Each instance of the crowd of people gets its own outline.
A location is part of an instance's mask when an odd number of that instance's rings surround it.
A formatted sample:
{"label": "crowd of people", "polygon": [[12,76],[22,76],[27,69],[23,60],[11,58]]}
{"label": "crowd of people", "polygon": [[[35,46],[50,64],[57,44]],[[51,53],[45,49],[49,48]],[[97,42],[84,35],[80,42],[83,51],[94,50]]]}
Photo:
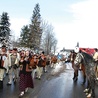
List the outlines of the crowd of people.
{"label": "crowd of people", "polygon": [[8,76],[7,86],[11,86],[13,81],[15,84],[18,80],[19,86],[19,88],[20,92],[19,97],[22,97],[28,90],[28,88],[32,88],[33,90],[34,86],[34,82],[33,81],[35,78],[40,80],[43,73],[43,72],[47,72],[47,66],[50,65],[50,67],[55,67],[55,63],[57,62],[57,57],[55,56],[45,55],[44,51],[43,51],[40,53],[36,53],[36,54],[32,52],[29,50],[24,50],[18,51],[18,49],[16,48],[11,49],[7,49],[5,45],[4,44],[1,48],[0,53],[0,89],[3,89],[4,76],[5,78],[7,74]]}
{"label": "crowd of people", "polygon": [[[42,77],[43,72],[45,72],[46,73],[48,69],[47,67],[50,66],[51,68],[55,68],[56,63],[58,63],[63,60],[62,59],[60,56],[61,55],[46,55],[43,51],[39,53],[33,53],[32,51],[28,50],[24,50],[18,51],[18,49],[16,48],[11,49],[7,49],[7,48],[4,44],[1,48],[0,53],[0,89],[2,90],[4,85],[3,84],[4,80],[4,76],[5,78],[7,74],[8,75],[7,86],[11,86],[14,81],[14,83],[18,82],[19,84],[19,88],[20,92],[19,97],[25,96],[24,95],[28,90],[28,88],[32,88],[33,90],[34,86],[34,79],[39,79],[39,81]],[[94,59],[96,63],[95,67],[96,73],[96,80],[98,80],[98,65],[97,67],[98,63],[98,49],[95,49],[95,50],[92,56],[93,56]],[[70,60],[72,64],[72,68],[74,63],[74,58],[72,54],[74,54],[72,53],[78,54],[72,51],[71,54]],[[74,77],[73,79],[77,78],[78,74],[79,73],[75,71],[74,73]],[[82,52],[86,52],[85,49],[82,49]],[[65,62],[66,64],[66,61],[64,58]],[[81,69],[81,66],[80,67]]]}

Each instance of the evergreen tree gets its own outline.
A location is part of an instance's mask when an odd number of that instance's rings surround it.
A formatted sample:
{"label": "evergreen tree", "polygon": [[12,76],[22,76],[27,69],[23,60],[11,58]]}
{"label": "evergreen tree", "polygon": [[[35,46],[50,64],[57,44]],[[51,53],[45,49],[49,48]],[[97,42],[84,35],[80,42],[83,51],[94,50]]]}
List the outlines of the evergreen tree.
{"label": "evergreen tree", "polygon": [[10,28],[9,17],[7,12],[3,12],[1,16],[0,23],[0,40],[2,44],[9,44],[10,32]]}
{"label": "evergreen tree", "polygon": [[30,29],[30,37],[29,38],[31,39],[29,39],[31,43],[30,48],[39,49],[41,40],[42,33],[41,24],[41,20],[40,9],[39,4],[36,4],[34,8],[33,13],[31,20]]}
{"label": "evergreen tree", "polygon": [[29,40],[29,36],[30,30],[27,24],[26,26],[23,26],[22,30],[21,28],[21,32],[20,37],[21,37],[20,41],[20,45],[23,47],[29,47],[30,45],[28,44],[30,44]]}

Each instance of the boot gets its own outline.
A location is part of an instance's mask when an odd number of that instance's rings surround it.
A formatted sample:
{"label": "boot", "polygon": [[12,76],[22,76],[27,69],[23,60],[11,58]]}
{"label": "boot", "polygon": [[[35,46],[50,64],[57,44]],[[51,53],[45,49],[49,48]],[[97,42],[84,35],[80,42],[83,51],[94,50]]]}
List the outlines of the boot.
{"label": "boot", "polygon": [[78,78],[77,75],[74,80],[74,82],[77,82]]}
{"label": "boot", "polygon": [[96,90],[92,89],[92,96],[91,94],[92,98],[95,98],[95,91]]}
{"label": "boot", "polygon": [[74,73],[73,81],[76,77],[76,74]]}
{"label": "boot", "polygon": [[0,89],[3,89],[3,81],[0,81]]}

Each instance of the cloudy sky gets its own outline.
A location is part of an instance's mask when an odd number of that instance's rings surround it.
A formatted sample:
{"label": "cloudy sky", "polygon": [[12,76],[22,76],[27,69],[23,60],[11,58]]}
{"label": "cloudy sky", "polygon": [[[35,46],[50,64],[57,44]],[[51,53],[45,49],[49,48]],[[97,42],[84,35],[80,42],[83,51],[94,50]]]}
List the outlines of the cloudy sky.
{"label": "cloudy sky", "polygon": [[20,31],[24,24],[25,25],[30,24],[30,20],[36,3],[39,3],[40,7],[40,11],[41,17],[54,27],[54,31],[57,39],[58,41],[58,48],[61,49],[64,47],[68,49],[69,48],[74,48],[76,45],[78,41],[80,46],[81,47],[85,47],[89,48],[96,47],[98,48],[98,35],[97,37],[98,31],[98,10],[97,12],[98,6],[98,0],[47,0],[49,1],[45,0],[0,0],[0,14],[1,16],[2,12],[8,12],[9,18],[10,16],[11,29],[15,34],[16,37],[19,37]]}

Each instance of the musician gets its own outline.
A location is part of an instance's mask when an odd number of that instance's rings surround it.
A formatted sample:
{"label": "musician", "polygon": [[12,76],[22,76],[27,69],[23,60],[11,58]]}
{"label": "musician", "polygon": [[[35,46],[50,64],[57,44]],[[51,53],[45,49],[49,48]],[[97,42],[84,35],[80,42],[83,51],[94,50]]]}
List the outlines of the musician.
{"label": "musician", "polygon": [[49,65],[50,67],[51,59],[50,55],[47,55],[46,58],[46,73]]}
{"label": "musician", "polygon": [[[9,56],[12,52],[12,48],[9,48],[7,52],[7,55],[9,59]],[[9,67],[7,67],[6,71],[6,75],[8,75],[9,71]],[[8,62],[8,64],[9,64],[9,63]]]}
{"label": "musician", "polygon": [[7,54],[7,50],[5,45],[3,45],[0,52],[0,89],[3,89],[3,80],[5,72],[7,68],[8,60]]}
{"label": "musician", "polygon": [[55,68],[56,67],[57,59],[57,58],[54,54],[51,58],[51,68]]}
{"label": "musician", "polygon": [[42,62],[43,70],[46,74],[47,70],[46,61],[46,56],[44,52],[44,50],[41,54]]}
{"label": "musician", "polygon": [[39,53],[38,62],[37,71],[36,69],[37,73],[37,77],[35,78],[38,78],[40,80],[43,73],[43,69],[45,72],[46,60],[46,56],[44,54],[44,50],[43,53],[42,51],[40,55]]}
{"label": "musician", "polygon": [[[9,66],[8,64],[9,68],[9,73],[8,74],[9,76],[9,80],[7,84],[7,85],[11,85],[13,80],[14,80],[14,82],[15,84],[18,77],[17,74],[17,70],[19,63],[19,54],[17,54],[17,48],[13,48],[12,52],[9,56],[8,59],[9,57]],[[14,76],[13,74],[14,72]]]}
{"label": "musician", "polygon": [[35,53],[32,57],[32,59],[30,61],[30,66],[32,66],[32,76],[34,80],[35,76],[35,75],[38,63],[38,57]]}

